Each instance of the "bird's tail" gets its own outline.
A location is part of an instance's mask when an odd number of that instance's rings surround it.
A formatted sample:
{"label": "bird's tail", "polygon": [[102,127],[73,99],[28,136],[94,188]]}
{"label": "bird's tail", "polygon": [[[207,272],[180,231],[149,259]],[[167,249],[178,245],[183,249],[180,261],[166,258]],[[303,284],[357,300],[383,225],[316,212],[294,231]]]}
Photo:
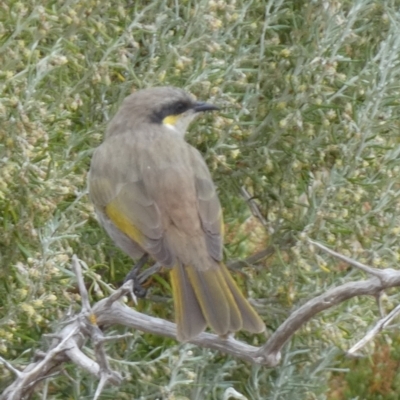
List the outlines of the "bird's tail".
{"label": "bird's tail", "polygon": [[254,333],[259,333],[265,331],[265,325],[256,312],[243,295],[224,264],[220,263],[206,270],[200,270],[192,266],[176,265],[171,271],[171,281],[172,285],[178,336],[178,340],[187,341],[193,338],[203,331],[208,326],[219,335],[226,335],[231,332],[235,332],[242,329]]}

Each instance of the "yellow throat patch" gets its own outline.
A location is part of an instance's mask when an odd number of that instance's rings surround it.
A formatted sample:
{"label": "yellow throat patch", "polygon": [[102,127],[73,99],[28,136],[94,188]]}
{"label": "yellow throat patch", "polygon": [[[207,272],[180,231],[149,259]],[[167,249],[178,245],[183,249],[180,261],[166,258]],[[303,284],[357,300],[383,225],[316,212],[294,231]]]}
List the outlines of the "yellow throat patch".
{"label": "yellow throat patch", "polygon": [[168,125],[175,126],[178,121],[179,120],[181,116],[179,115],[170,115],[166,117],[162,120],[162,122],[164,125]]}

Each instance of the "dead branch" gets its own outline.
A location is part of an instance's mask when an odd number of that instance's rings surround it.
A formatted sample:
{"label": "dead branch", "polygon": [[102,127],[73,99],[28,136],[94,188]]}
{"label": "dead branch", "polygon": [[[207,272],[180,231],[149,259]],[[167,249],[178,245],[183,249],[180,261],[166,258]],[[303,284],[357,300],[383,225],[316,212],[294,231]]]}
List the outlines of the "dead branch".
{"label": "dead branch", "polygon": [[[41,359],[30,364],[21,372],[9,362],[0,358],[0,362],[15,375],[15,381],[0,395],[0,400],[13,400],[26,399],[33,391],[37,383],[57,372],[64,362],[72,362],[98,378],[99,382],[94,398],[98,398],[106,384],[120,385],[123,379],[119,373],[110,369],[106,352],[103,346],[106,341],[119,339],[125,335],[106,337],[98,326],[108,326],[119,324],[143,331],[176,339],[176,327],[174,323],[140,313],[122,303],[121,298],[131,293],[131,283],[127,282],[108,297],[91,306],[78,259],[74,256],[72,262],[82,300],[82,312],[67,324],[57,333],[52,336],[52,344],[46,353],[41,352]],[[400,285],[400,271],[389,269],[380,270],[367,266],[327,248],[321,244],[310,240],[313,245],[333,256],[342,260],[372,276],[371,278],[361,281],[349,282],[331,289],[308,301],[293,312],[261,347],[255,347],[239,341],[232,337],[222,338],[212,333],[201,333],[191,343],[218,351],[246,361],[270,367],[278,366],[281,356],[281,351],[284,345],[303,325],[320,312],[356,296],[367,295],[378,297],[383,290]],[[387,326],[400,311],[400,307],[396,307],[387,317],[382,318],[372,330],[358,343],[349,350],[348,354],[353,354]],[[81,349],[86,339],[90,339],[93,344],[95,360],[85,355]],[[269,255],[270,249],[257,256],[258,260]]]}

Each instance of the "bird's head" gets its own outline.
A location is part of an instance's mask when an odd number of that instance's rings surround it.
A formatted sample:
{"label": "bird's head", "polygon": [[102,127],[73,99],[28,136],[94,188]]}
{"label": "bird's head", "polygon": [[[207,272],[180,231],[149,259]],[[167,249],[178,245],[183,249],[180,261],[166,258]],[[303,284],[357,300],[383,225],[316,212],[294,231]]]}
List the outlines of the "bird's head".
{"label": "bird's head", "polygon": [[201,113],[207,111],[218,110],[218,107],[208,103],[197,101],[189,94],[181,89],[173,87],[156,87],[137,91],[126,98],[117,114],[112,122],[125,121],[129,122],[133,125],[153,124],[162,126],[172,130],[184,136],[187,128],[191,121]]}

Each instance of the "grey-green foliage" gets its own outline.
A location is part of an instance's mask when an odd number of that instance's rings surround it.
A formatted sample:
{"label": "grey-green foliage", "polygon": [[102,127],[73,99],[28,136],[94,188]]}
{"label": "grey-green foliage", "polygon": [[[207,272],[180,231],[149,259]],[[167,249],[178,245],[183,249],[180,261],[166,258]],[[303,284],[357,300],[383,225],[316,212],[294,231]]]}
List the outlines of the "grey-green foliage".
{"label": "grey-green foliage", "polygon": [[[101,141],[102,131],[124,96],[139,88],[168,84],[187,88],[201,99],[213,101],[223,107],[219,115],[209,116],[193,126],[188,139],[204,153],[219,189],[226,221],[226,257],[243,257],[274,243],[277,253],[256,268],[246,268],[234,275],[257,300],[269,330],[276,329],[293,307],[330,286],[362,277],[307,246],[306,236],[328,243],[337,250],[379,267],[396,267],[399,256],[399,77],[400,18],[398,1],[261,1],[257,0],[147,1],[104,2],[99,0],[35,2],[11,0],[0,4],[0,167],[0,220],[3,230],[0,240],[0,354],[20,366],[29,362],[44,333],[53,331],[71,304],[77,310],[80,302],[68,261],[73,251],[88,264],[87,281],[94,301],[108,293],[108,285],[116,285],[130,267],[130,261],[116,249],[96,223],[86,195],[85,182],[92,149]],[[355,299],[316,318],[297,333],[284,355],[282,365],[273,370],[254,367],[217,353],[136,332],[134,338],[107,345],[112,365],[128,377],[121,388],[107,388],[102,398],[220,399],[230,386],[250,399],[329,399],[330,368],[340,362],[339,349],[347,349],[378,316],[371,299]],[[41,389],[49,398],[91,398],[98,381],[73,367],[67,366],[68,375],[51,378]],[[252,217],[238,191],[244,185],[256,200],[267,222],[266,229]],[[140,310],[173,319],[172,301],[141,301]],[[152,293],[167,299],[170,291],[166,274],[153,281]],[[396,291],[385,296],[383,305],[389,309],[399,301]],[[0,366],[3,385],[12,377]],[[258,345],[264,338],[243,336],[246,340]]]}

